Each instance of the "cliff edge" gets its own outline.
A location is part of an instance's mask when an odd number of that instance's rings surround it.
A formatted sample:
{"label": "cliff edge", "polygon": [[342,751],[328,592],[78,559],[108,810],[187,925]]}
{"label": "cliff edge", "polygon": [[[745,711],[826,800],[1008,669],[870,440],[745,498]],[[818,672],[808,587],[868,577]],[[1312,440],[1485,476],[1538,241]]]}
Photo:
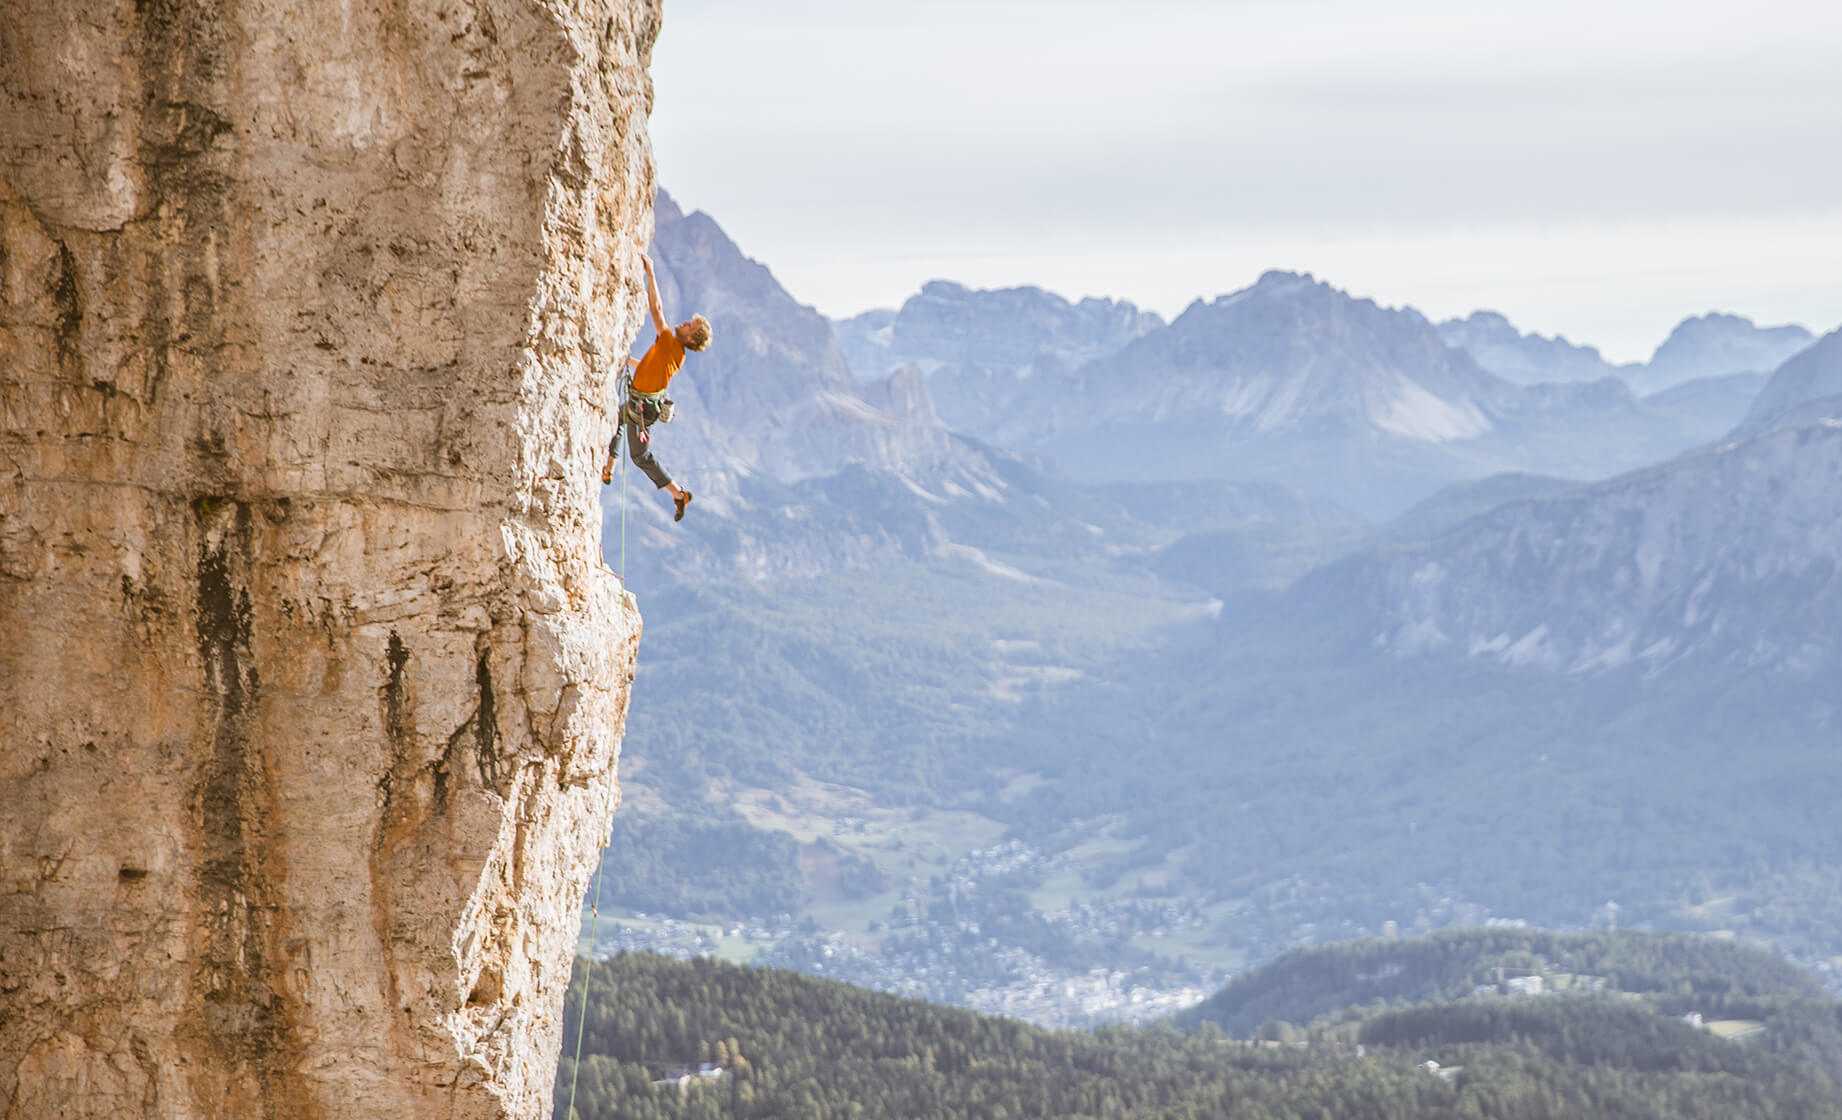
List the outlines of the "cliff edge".
{"label": "cliff edge", "polygon": [[23,1117],[546,1117],[581,901],[617,795],[615,767],[641,622],[631,600],[598,557],[597,473],[615,372],[644,313],[634,254],[651,236],[650,58],[660,0],[499,0],[303,5],[276,0],[0,0],[0,868],[0,1113]]}

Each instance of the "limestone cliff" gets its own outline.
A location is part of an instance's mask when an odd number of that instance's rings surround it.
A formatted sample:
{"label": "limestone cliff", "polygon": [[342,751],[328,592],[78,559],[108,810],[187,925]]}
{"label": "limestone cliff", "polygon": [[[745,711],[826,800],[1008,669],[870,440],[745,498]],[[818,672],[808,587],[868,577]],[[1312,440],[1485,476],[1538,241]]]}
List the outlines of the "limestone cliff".
{"label": "limestone cliff", "polygon": [[637,610],[598,556],[597,458],[608,434],[611,376],[644,313],[634,253],[650,236],[649,60],[660,0],[437,0],[312,4],[267,0],[0,0],[0,901],[0,1110],[10,1117],[546,1117],[579,903],[617,795],[614,769],[639,631]]}

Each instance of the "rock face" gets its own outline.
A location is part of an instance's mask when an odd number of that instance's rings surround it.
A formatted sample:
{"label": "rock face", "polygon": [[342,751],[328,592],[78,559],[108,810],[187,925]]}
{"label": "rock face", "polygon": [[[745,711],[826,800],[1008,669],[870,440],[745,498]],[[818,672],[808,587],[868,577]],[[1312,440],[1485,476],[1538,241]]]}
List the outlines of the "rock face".
{"label": "rock face", "polygon": [[1772,375],[1755,400],[1744,420],[1731,434],[1731,438],[1744,438],[1783,424],[1816,418],[1842,416],[1842,330],[1832,332],[1784,362]]}
{"label": "rock face", "polygon": [[17,1117],[546,1117],[582,895],[617,795],[614,769],[640,624],[632,601],[599,562],[596,464],[609,429],[610,374],[645,313],[633,255],[650,233],[649,59],[659,0],[489,0],[381,5],[0,0],[0,805],[0,1112]]}

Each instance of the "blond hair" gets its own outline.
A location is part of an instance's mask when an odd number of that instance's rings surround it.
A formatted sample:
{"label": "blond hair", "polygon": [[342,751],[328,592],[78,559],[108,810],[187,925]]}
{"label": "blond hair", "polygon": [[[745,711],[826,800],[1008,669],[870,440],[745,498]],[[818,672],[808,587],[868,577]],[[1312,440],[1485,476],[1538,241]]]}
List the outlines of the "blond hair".
{"label": "blond hair", "polygon": [[684,344],[687,349],[694,351],[702,351],[709,345],[712,335],[712,327],[708,320],[700,314],[693,316],[689,321],[690,326],[689,337]]}

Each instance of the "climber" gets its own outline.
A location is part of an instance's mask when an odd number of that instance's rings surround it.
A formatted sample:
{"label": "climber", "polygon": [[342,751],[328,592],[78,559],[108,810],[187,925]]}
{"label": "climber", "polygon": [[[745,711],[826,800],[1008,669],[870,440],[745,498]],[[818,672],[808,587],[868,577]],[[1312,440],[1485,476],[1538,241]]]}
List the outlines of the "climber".
{"label": "climber", "polygon": [[619,451],[620,429],[626,430],[630,458],[658,488],[669,490],[675,506],[674,521],[682,520],[693,493],[676,485],[650,451],[650,427],[656,422],[670,422],[674,403],[664,396],[666,388],[685,360],[685,350],[703,351],[711,340],[711,324],[700,314],[668,330],[651,259],[643,252],[640,257],[646,275],[647,295],[657,338],[641,359],[627,358],[632,370],[627,399],[621,407],[620,420],[601,474],[603,484],[610,484]]}

